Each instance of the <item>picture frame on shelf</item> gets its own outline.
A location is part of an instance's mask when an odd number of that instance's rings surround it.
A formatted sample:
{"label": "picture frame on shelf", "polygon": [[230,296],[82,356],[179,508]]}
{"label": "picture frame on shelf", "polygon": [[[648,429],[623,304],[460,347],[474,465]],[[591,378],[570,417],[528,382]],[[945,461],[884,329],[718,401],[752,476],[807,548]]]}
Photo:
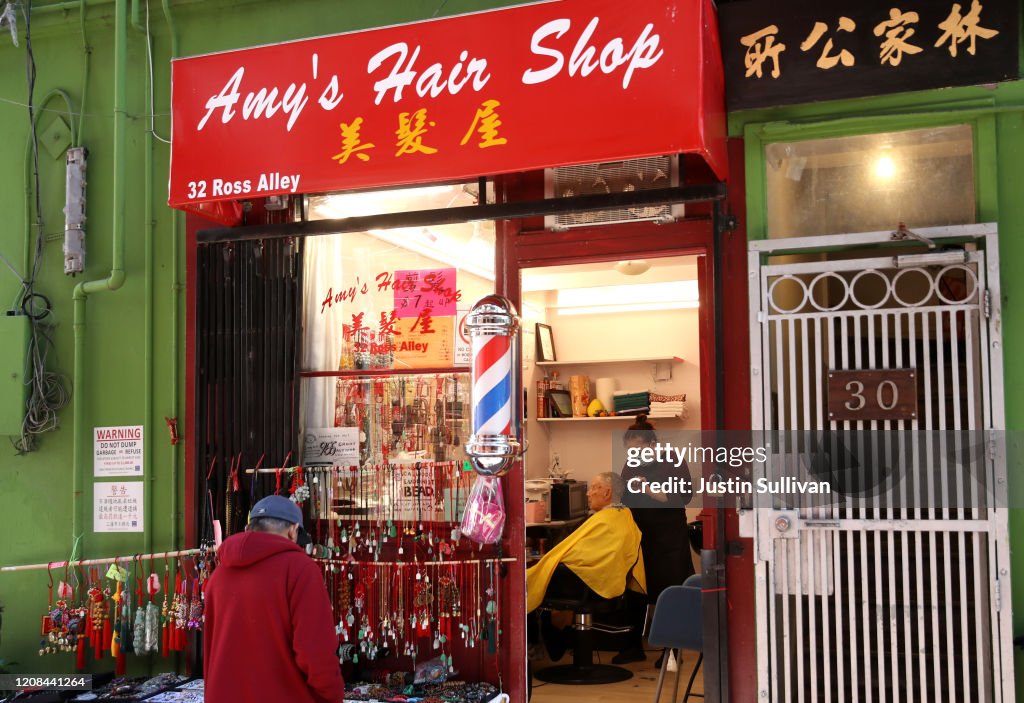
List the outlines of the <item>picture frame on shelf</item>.
{"label": "picture frame on shelf", "polygon": [[569,418],[573,417],[573,412],[571,396],[570,392],[565,390],[548,390],[547,393],[549,416],[553,418]]}
{"label": "picture frame on shelf", "polygon": [[556,361],[555,349],[553,339],[553,334],[551,326],[543,323],[536,323],[535,331],[536,333],[537,357],[537,361]]}

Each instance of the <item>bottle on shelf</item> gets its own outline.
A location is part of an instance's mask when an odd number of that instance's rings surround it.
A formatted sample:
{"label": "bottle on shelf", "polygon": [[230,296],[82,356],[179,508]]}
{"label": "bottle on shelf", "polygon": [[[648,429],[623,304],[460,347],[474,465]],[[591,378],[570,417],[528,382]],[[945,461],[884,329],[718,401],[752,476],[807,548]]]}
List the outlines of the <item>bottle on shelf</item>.
{"label": "bottle on shelf", "polygon": [[559,372],[555,369],[551,374],[551,378],[549,382],[549,390],[563,390],[563,384],[558,380]]}
{"label": "bottle on shelf", "polygon": [[537,381],[536,386],[536,392],[537,396],[536,401],[537,405],[536,418],[547,418],[547,394],[550,384],[549,378],[546,373],[543,378]]}

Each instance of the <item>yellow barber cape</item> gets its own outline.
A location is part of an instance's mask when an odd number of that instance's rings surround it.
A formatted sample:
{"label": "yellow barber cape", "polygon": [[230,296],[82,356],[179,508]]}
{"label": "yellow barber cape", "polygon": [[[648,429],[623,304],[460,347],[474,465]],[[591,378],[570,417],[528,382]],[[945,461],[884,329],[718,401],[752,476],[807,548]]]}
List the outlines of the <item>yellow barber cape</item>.
{"label": "yellow barber cape", "polygon": [[622,595],[625,586],[646,594],[644,563],[640,545],[641,534],[628,508],[608,507],[597,512],[549,552],[536,564],[527,570],[528,612],[537,608],[542,601],[551,578],[559,564],[564,564],[571,570],[592,590],[603,598],[612,598]]}

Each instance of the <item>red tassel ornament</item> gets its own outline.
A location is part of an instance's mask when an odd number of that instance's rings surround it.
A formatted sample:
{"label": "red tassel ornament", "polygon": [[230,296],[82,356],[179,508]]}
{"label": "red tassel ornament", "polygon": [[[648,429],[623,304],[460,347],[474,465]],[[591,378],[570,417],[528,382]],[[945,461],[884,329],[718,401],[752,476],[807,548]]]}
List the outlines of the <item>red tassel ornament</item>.
{"label": "red tassel ornament", "polygon": [[98,654],[97,659],[101,658],[102,652],[110,649],[112,645],[112,629],[109,615],[104,617],[102,636],[102,645],[101,650]]}

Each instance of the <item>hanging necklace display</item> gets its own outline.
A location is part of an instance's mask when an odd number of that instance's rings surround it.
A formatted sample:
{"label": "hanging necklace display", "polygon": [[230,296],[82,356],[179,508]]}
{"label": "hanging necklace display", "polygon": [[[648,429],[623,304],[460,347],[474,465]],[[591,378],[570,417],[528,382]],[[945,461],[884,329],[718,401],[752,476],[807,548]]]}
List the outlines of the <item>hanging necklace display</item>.
{"label": "hanging necklace display", "polygon": [[126,668],[125,653],[123,649],[127,635],[125,604],[127,599],[124,584],[127,579],[127,572],[115,561],[108,570],[107,578],[115,581],[114,593],[111,598],[112,602],[111,628],[112,632],[109,651],[115,660],[115,675],[123,675]]}
{"label": "hanging necklace display", "polygon": [[89,619],[88,596],[84,576],[80,570],[76,577],[76,585],[78,593],[78,605],[74,609],[72,616],[69,622],[69,631],[73,639],[73,643],[76,654],[76,670],[80,672],[84,670],[86,662],[86,646],[89,635],[87,631]]}
{"label": "hanging necklace display", "polygon": [[49,581],[48,588],[48,600],[46,609],[41,619],[40,633],[41,637],[39,650],[38,652],[40,656],[53,653],[53,646],[49,639],[54,627],[52,614],[53,610],[53,579],[52,572],[48,567],[47,572]]}
{"label": "hanging necklace display", "polygon": [[155,653],[159,650],[161,635],[161,620],[160,611],[155,602],[155,597],[161,588],[159,576],[152,572],[152,559],[149,566],[151,572],[146,580],[146,591],[149,596],[149,601],[146,605],[145,610],[144,642],[143,651],[147,653]]}
{"label": "hanging necklace display", "polygon": [[132,644],[134,653],[139,654],[143,654],[147,653],[146,644],[146,629],[145,602],[143,596],[143,577],[141,565],[141,560],[136,558],[136,605],[133,629]]}
{"label": "hanging necklace display", "polygon": [[81,621],[79,617],[79,611],[71,607],[73,596],[73,588],[65,581],[60,581],[57,590],[58,599],[55,605],[53,601],[53,580],[52,571],[48,569],[48,602],[46,614],[42,618],[40,650],[39,655],[73,651],[76,647],[78,628]]}
{"label": "hanging necklace display", "polygon": [[163,585],[163,598],[160,615],[161,631],[161,649],[164,657],[168,657],[171,650],[170,637],[170,613],[168,601],[168,591],[170,590],[169,571],[169,565],[166,557],[164,563],[165,567]]}

